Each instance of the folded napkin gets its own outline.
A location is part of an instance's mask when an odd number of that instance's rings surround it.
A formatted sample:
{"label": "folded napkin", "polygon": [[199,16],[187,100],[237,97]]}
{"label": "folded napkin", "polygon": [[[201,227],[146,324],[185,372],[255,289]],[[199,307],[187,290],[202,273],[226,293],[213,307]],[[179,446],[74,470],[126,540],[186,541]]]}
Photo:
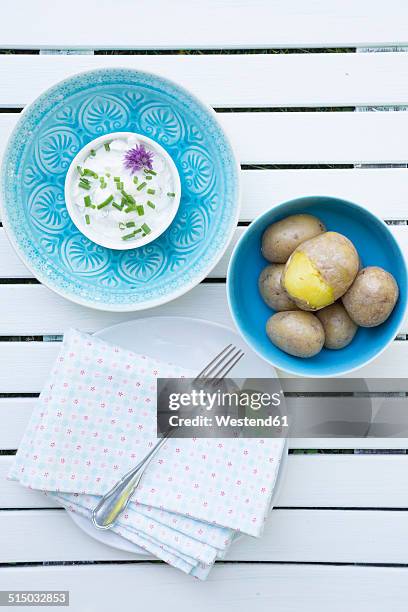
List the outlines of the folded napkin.
{"label": "folded napkin", "polygon": [[[108,344],[100,339],[71,329],[65,336],[61,351],[37,403],[13,464],[9,477],[28,487],[41,490],[55,499],[68,510],[89,518],[100,496],[108,491],[122,476],[145,456],[156,441],[156,378],[192,377],[196,373]],[[259,536],[270,508],[270,502],[285,442],[279,439],[168,439],[146,470],[129,506],[114,526],[113,531],[152,554],[187,573],[202,579],[206,578],[216,558],[222,558],[237,533]]]}

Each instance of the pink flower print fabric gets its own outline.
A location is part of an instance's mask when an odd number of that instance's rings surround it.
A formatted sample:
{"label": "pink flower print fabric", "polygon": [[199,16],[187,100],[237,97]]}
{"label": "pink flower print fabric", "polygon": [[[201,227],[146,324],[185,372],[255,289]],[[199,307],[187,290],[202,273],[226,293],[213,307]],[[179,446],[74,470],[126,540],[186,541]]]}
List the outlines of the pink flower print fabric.
{"label": "pink flower print fabric", "polygon": [[[37,404],[18,451],[10,475],[25,486],[49,492],[70,511],[88,517],[98,498],[112,487],[120,477],[143,458],[156,441],[156,378],[161,377],[191,377],[196,373],[112,345],[92,336],[71,329],[65,336],[63,346]],[[148,467],[129,507],[115,527],[116,533],[185,572],[204,579],[215,560],[224,556],[237,532],[257,536],[261,534],[268,512],[284,446],[284,440],[266,439],[169,439]]]}

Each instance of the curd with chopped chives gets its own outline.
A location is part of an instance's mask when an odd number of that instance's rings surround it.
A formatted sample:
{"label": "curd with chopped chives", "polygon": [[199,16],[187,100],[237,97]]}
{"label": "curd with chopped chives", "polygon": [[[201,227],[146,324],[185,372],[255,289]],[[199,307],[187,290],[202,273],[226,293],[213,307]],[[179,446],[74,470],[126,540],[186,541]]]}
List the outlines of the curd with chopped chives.
{"label": "curd with chopped chives", "polygon": [[180,188],[178,173],[171,159],[159,145],[147,138],[129,133],[115,133],[97,139],[82,157],[79,152],[71,166],[66,185],[70,198],[68,209],[75,224],[89,237],[99,244],[113,248],[128,248],[133,242],[135,247],[149,235],[153,238],[161,234],[174,217],[178,204],[174,206],[174,199]]}

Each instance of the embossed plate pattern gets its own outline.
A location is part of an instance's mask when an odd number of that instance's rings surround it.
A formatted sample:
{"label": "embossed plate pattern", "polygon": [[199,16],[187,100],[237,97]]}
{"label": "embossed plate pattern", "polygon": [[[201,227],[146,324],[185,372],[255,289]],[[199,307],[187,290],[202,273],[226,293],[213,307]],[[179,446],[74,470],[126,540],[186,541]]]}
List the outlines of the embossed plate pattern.
{"label": "embossed plate pattern", "polygon": [[[126,311],[138,310],[164,303],[181,295],[200,282],[215,265],[227,247],[237,222],[239,205],[239,171],[230,145],[216,119],[215,113],[178,85],[155,75],[127,69],[104,69],[79,74],[55,85],[40,96],[23,112],[8,142],[2,169],[2,219],[10,240],[25,263],[42,282],[65,297],[84,305],[105,310]],[[167,231],[151,244],[129,251],[116,251],[99,246],[83,236],[70,220],[64,200],[64,185],[66,173],[71,161],[82,147],[97,136],[116,131],[132,131],[144,134],[159,142],[172,157],[179,171],[182,188],[182,198],[177,216]]]}

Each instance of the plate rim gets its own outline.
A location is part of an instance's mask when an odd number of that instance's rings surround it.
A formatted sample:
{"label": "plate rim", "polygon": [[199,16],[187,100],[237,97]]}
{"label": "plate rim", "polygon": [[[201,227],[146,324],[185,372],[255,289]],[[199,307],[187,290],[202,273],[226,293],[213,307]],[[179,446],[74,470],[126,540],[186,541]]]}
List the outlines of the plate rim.
{"label": "plate rim", "polygon": [[[227,250],[232,240],[239,218],[242,200],[242,181],[240,164],[236,153],[236,149],[220,122],[214,109],[195,94],[176,81],[153,71],[140,70],[120,65],[113,67],[103,67],[87,70],[82,70],[68,76],[53,83],[32,100],[23,108],[15,125],[7,139],[0,171],[0,210],[2,222],[8,240],[14,251],[22,262],[32,273],[36,279],[56,294],[72,302],[95,310],[109,312],[136,312],[150,309],[170,302],[189,292],[203,281],[219,262]],[[45,274],[33,269],[29,260],[21,251],[18,243],[15,239],[5,208],[5,169],[9,144],[19,129],[24,116],[43,96],[47,96],[54,88],[70,81],[74,78],[89,75],[106,72],[115,72],[121,70],[154,77],[166,82],[182,91],[210,114],[227,142],[232,152],[232,161],[236,171],[237,185],[237,192],[235,212],[225,245],[216,256],[211,264],[201,274],[184,286],[175,290],[169,295],[158,297],[146,303],[126,304],[110,304],[83,299],[75,293],[71,294],[52,285]]]}

